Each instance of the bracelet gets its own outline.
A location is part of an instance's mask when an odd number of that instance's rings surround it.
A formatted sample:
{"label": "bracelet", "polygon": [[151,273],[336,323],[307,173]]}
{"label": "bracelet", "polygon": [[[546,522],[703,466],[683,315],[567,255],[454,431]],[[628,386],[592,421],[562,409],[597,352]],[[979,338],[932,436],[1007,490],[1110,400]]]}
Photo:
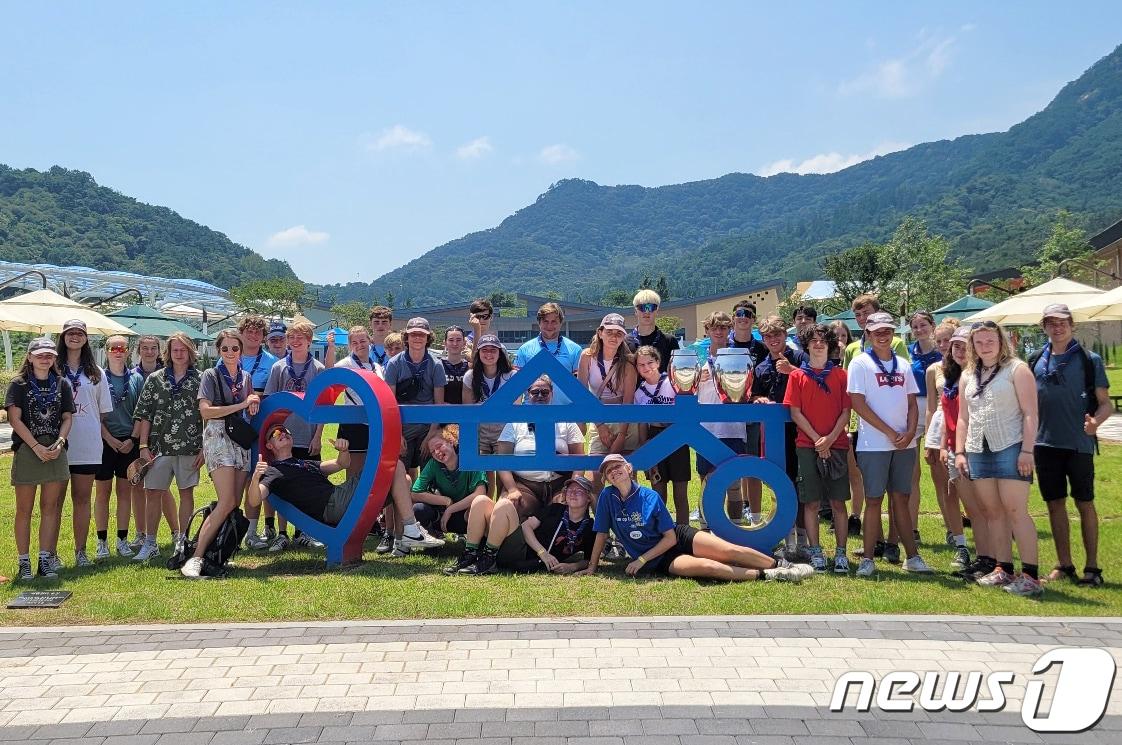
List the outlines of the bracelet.
{"label": "bracelet", "polygon": [[956,456],[961,455],[965,456],[967,452],[963,451],[956,451],[955,454]]}
{"label": "bracelet", "polygon": [[1034,452],[1032,451],[1026,451],[1022,450],[1021,453],[1022,454],[1034,455]]}
{"label": "bracelet", "polygon": [[637,561],[642,565],[646,565],[647,561],[642,554],[641,556],[637,557]]}
{"label": "bracelet", "polygon": [[140,442],[138,450],[150,449],[148,443],[144,442],[146,443],[141,443]]}
{"label": "bracelet", "polygon": [[540,558],[544,556],[547,552],[546,549],[542,548],[537,552],[537,556]]}

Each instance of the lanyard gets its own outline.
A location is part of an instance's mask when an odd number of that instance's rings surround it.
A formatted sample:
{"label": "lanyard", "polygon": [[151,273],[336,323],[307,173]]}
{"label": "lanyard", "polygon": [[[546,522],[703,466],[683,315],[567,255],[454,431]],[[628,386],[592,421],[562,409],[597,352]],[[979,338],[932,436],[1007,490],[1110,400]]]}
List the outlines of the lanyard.
{"label": "lanyard", "polygon": [[[558,336],[556,349],[551,352],[554,357],[559,357],[562,347],[563,336]],[[549,351],[548,346],[540,332],[539,334],[538,341],[542,350]]]}

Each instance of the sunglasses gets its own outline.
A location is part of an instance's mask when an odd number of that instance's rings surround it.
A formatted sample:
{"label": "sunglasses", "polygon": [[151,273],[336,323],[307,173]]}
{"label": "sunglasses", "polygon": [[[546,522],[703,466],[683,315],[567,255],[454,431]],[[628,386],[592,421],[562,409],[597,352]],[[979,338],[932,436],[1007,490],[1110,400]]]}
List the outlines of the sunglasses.
{"label": "sunglasses", "polygon": [[475,316],[478,320],[485,321],[491,320],[493,314],[487,313],[489,314],[477,314]]}
{"label": "sunglasses", "polygon": [[269,438],[272,442],[283,437],[291,437],[291,433],[287,429],[281,428],[277,428],[270,434]]}
{"label": "sunglasses", "polygon": [[528,390],[528,394],[533,398],[545,398],[549,396],[551,392],[551,390],[547,388],[533,388]]}
{"label": "sunglasses", "polygon": [[745,309],[739,309],[734,312],[734,317],[739,318],[755,318],[755,314]]}
{"label": "sunglasses", "polygon": [[656,303],[643,303],[636,306],[635,305],[635,309],[640,312],[648,312],[646,313],[654,312],[658,309],[659,305]]}
{"label": "sunglasses", "polygon": [[115,353],[124,353],[128,351],[127,346],[121,345],[113,345],[108,348],[109,351]]}
{"label": "sunglasses", "polygon": [[228,352],[240,352],[241,349],[240,346],[223,346],[219,348],[219,352],[223,353]]}
{"label": "sunglasses", "polygon": [[971,325],[971,330],[975,330],[983,328],[988,329],[999,329],[999,325],[995,322],[991,320],[987,320],[985,321],[976,322]]}

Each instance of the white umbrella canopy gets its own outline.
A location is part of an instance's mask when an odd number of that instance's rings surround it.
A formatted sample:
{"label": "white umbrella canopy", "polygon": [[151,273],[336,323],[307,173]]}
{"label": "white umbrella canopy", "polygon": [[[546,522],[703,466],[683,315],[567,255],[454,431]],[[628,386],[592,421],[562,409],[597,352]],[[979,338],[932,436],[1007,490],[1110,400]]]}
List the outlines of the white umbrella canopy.
{"label": "white umbrella canopy", "polygon": [[136,334],[131,329],[81,304],[52,291],[44,289],[23,294],[0,302],[0,331],[21,331],[44,334],[61,332],[64,322],[73,319],[79,319],[86,323],[88,334],[112,335],[117,334],[129,336]]}
{"label": "white umbrella canopy", "polygon": [[1089,296],[1080,301],[1069,304],[1074,316],[1080,320],[1095,321],[1107,321],[1122,320],[1122,286],[1102,293]]}
{"label": "white umbrella canopy", "polygon": [[[1065,303],[1071,307],[1076,320],[1087,320],[1086,316],[1075,311],[1075,304],[1103,294],[1103,290],[1062,277],[1058,277],[971,315],[962,320],[966,323],[990,320],[1003,325],[1040,325],[1043,309],[1052,303]],[[1098,320],[1112,320],[1106,317]]]}

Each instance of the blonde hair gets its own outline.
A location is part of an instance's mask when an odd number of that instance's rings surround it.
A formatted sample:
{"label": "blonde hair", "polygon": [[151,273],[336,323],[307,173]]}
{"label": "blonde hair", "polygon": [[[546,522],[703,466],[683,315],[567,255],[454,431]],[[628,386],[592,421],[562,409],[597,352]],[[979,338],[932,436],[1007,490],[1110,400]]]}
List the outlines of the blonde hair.
{"label": "blonde hair", "polygon": [[429,438],[430,442],[434,438],[439,438],[448,442],[458,453],[460,438],[460,429],[458,424],[449,424],[444,426],[436,433]]}
{"label": "blonde hair", "polygon": [[635,355],[636,361],[639,356],[647,356],[653,358],[657,364],[661,364],[661,354],[657,348],[651,345],[642,345],[636,351]]}
{"label": "blonde hair", "polygon": [[401,333],[397,332],[392,332],[387,334],[383,342],[383,347],[397,346],[404,347],[404,339]]}
{"label": "blonde hair", "polygon": [[715,325],[727,326],[732,327],[732,319],[725,311],[712,311],[706,318],[703,323],[704,328],[707,330]]}
{"label": "blonde hair", "polygon": [[936,337],[941,333],[948,333],[953,335],[954,331],[958,328],[959,324],[958,319],[945,319],[939,323],[934,332]]}
{"label": "blonde hair", "polygon": [[184,345],[188,351],[188,366],[192,367],[196,366],[198,358],[197,351],[194,344],[188,335],[184,332],[175,332],[169,336],[165,344],[164,351],[164,355],[165,365],[172,365],[171,348],[172,341],[177,341]]}
{"label": "blonde hair", "polygon": [[773,315],[769,315],[763,321],[758,324],[758,328],[761,334],[767,334],[786,333],[787,325],[779,316]]}
{"label": "blonde hair", "polygon": [[632,303],[632,305],[636,307],[640,305],[648,303],[661,304],[661,298],[659,294],[653,290],[648,288],[645,288],[638,291],[634,296]]}
{"label": "blonde hair", "polygon": [[539,322],[546,316],[552,314],[557,314],[560,321],[564,322],[564,313],[560,305],[555,302],[546,302],[538,309],[536,317]]}
{"label": "blonde hair", "polygon": [[289,334],[294,333],[305,334],[310,340],[312,337],[315,329],[315,325],[309,321],[301,320],[295,322],[289,327],[287,333]]}
{"label": "blonde hair", "polygon": [[1017,359],[1006,332],[1000,326],[994,325],[976,325],[970,329],[967,347],[967,360],[963,371],[964,375],[975,374],[980,362],[980,358],[977,353],[973,342],[974,336],[980,331],[989,331],[997,334],[999,342],[999,348],[996,366],[1001,368],[1011,361]]}

